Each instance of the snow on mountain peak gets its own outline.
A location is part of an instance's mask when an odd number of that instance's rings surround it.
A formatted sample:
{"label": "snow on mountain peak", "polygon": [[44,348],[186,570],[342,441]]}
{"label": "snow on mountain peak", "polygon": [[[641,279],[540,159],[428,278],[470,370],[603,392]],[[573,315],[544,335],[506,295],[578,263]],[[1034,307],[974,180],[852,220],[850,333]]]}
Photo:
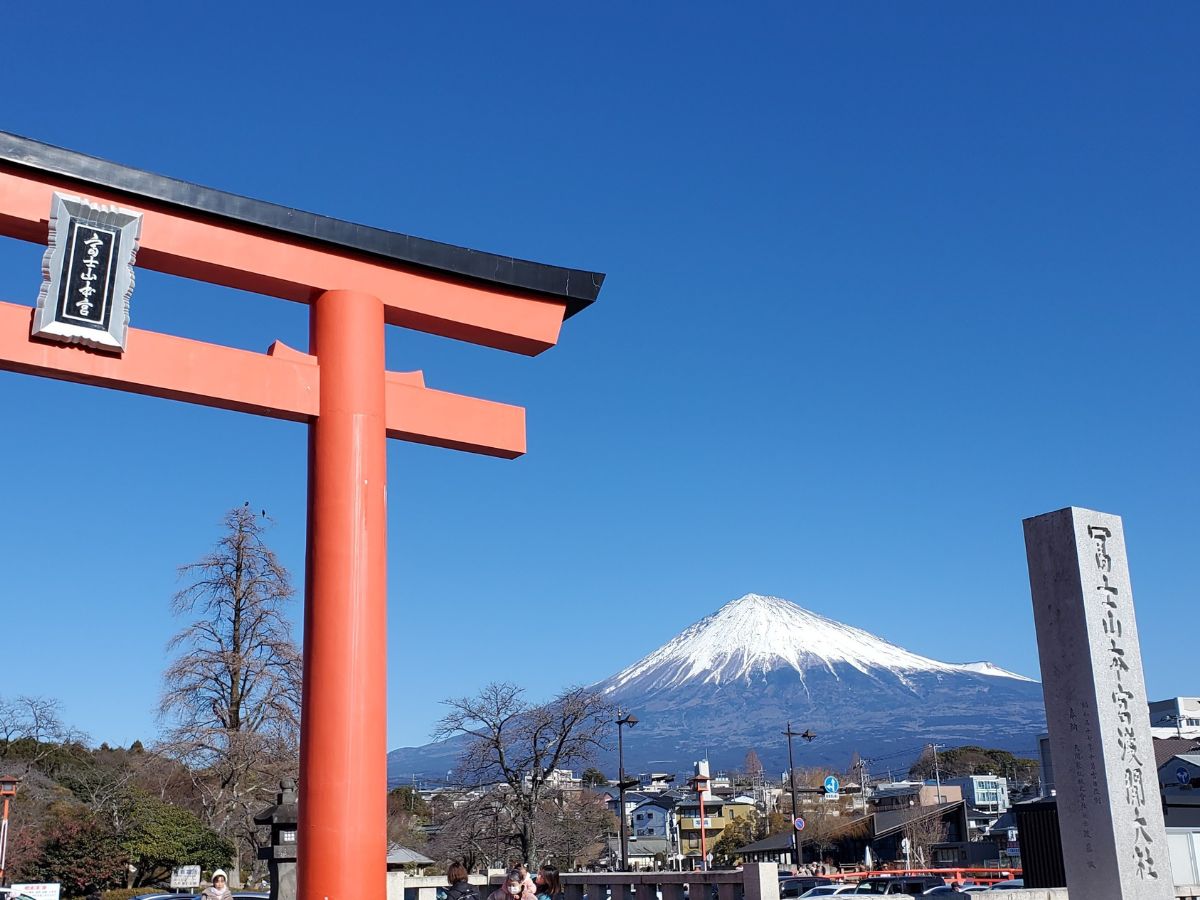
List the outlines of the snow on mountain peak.
{"label": "snow on mountain peak", "polygon": [[906,672],[970,673],[1029,680],[983,662],[962,666],[942,662],[914,654],[865,631],[834,621],[781,598],[750,593],[727,603],[716,612],[695,623],[659,649],[619,673],[607,682],[607,691],[615,691],[636,680],[652,691],[694,681],[717,684],[750,679],[752,675],[790,666],[803,676],[808,669],[824,668],[836,675],[835,665],[848,665],[866,674],[884,669],[903,679]]}
{"label": "snow on mountain peak", "polygon": [[1017,680],[1036,683],[1036,680],[1005,669],[987,661],[980,661],[959,665],[957,668],[964,671],[974,672],[980,674],[1011,678]]}

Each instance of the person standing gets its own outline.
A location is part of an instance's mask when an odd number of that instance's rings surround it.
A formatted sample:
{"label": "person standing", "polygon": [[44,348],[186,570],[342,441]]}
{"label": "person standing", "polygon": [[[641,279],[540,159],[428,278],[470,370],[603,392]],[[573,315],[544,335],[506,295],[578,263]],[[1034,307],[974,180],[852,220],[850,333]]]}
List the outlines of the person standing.
{"label": "person standing", "polygon": [[479,900],[477,892],[468,880],[468,873],[466,867],[461,862],[453,862],[447,870],[447,880],[449,888],[446,894],[446,900]]}
{"label": "person standing", "polygon": [[539,870],[535,880],[537,900],[560,900],[562,893],[562,889],[559,871],[554,865],[543,865]]}
{"label": "person standing", "polygon": [[503,884],[489,896],[488,900],[536,900],[536,895],[534,889],[528,882],[527,876],[523,876],[519,869],[512,869],[507,874]]}
{"label": "person standing", "polygon": [[201,895],[201,900],[232,900],[232,893],[227,886],[227,877],[225,871],[218,869],[213,872],[210,886],[205,889]]}

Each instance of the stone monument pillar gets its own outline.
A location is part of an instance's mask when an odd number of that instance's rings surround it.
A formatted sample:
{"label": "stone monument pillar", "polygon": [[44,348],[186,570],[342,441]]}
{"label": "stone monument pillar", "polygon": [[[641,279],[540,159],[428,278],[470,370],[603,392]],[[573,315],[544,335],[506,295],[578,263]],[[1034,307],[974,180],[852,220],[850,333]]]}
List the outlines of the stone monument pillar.
{"label": "stone monument pillar", "polygon": [[1055,762],[1057,799],[1068,891],[1091,900],[1169,900],[1175,895],[1159,795],[1142,666],[1121,520],[1118,516],[1072,507],[1025,520],[1024,531],[1052,756]]}
{"label": "stone monument pillar", "polygon": [[254,817],[256,824],[269,826],[271,830],[271,845],[259,849],[259,858],[267,860],[270,880],[270,900],[297,900],[297,846],[298,800],[295,780],[288,778],[281,781],[276,804],[264,810]]}

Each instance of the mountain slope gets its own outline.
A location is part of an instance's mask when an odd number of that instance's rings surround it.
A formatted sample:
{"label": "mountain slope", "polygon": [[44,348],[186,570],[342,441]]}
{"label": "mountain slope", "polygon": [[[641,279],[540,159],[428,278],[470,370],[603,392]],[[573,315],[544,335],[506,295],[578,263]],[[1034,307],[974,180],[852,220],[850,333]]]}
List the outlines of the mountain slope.
{"label": "mountain slope", "polygon": [[[843,765],[853,751],[876,759],[872,771],[904,770],[924,743],[973,744],[1028,751],[1045,725],[1041,685],[986,662],[955,664],[922,657],[860,629],[837,622],[779,598],[747,594],[686,629],[667,644],[595,686],[623,708],[635,712],[641,721],[625,740],[626,769],[686,772],[694,760],[709,756],[715,768],[740,767],[747,750],[754,747],[769,770],[780,771],[787,765],[787,745],[780,733],[788,722],[819,734],[813,744],[797,744],[797,765]],[[438,744],[399,750],[389,755],[390,772],[445,772],[453,748]]]}
{"label": "mountain slope", "polygon": [[977,673],[1021,678],[984,662],[956,666],[919,656],[862,630],[828,619],[780,598],[747,593],[684,631],[664,646],[603,683],[608,692],[629,689],[654,692],[694,682],[716,685],[750,679],[754,674],[789,667],[797,672],[802,683],[810,670],[825,671],[835,675],[842,664],[866,675],[884,670],[902,678],[906,672]]}

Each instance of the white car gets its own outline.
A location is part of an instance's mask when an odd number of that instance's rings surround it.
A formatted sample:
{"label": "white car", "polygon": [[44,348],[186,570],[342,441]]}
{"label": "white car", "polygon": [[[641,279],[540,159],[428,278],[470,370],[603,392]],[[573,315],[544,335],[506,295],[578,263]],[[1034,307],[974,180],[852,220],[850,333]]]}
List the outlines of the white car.
{"label": "white car", "polygon": [[817,885],[799,896],[798,900],[804,900],[804,898],[817,897],[823,897],[840,894],[852,893],[854,889],[854,885]]}

